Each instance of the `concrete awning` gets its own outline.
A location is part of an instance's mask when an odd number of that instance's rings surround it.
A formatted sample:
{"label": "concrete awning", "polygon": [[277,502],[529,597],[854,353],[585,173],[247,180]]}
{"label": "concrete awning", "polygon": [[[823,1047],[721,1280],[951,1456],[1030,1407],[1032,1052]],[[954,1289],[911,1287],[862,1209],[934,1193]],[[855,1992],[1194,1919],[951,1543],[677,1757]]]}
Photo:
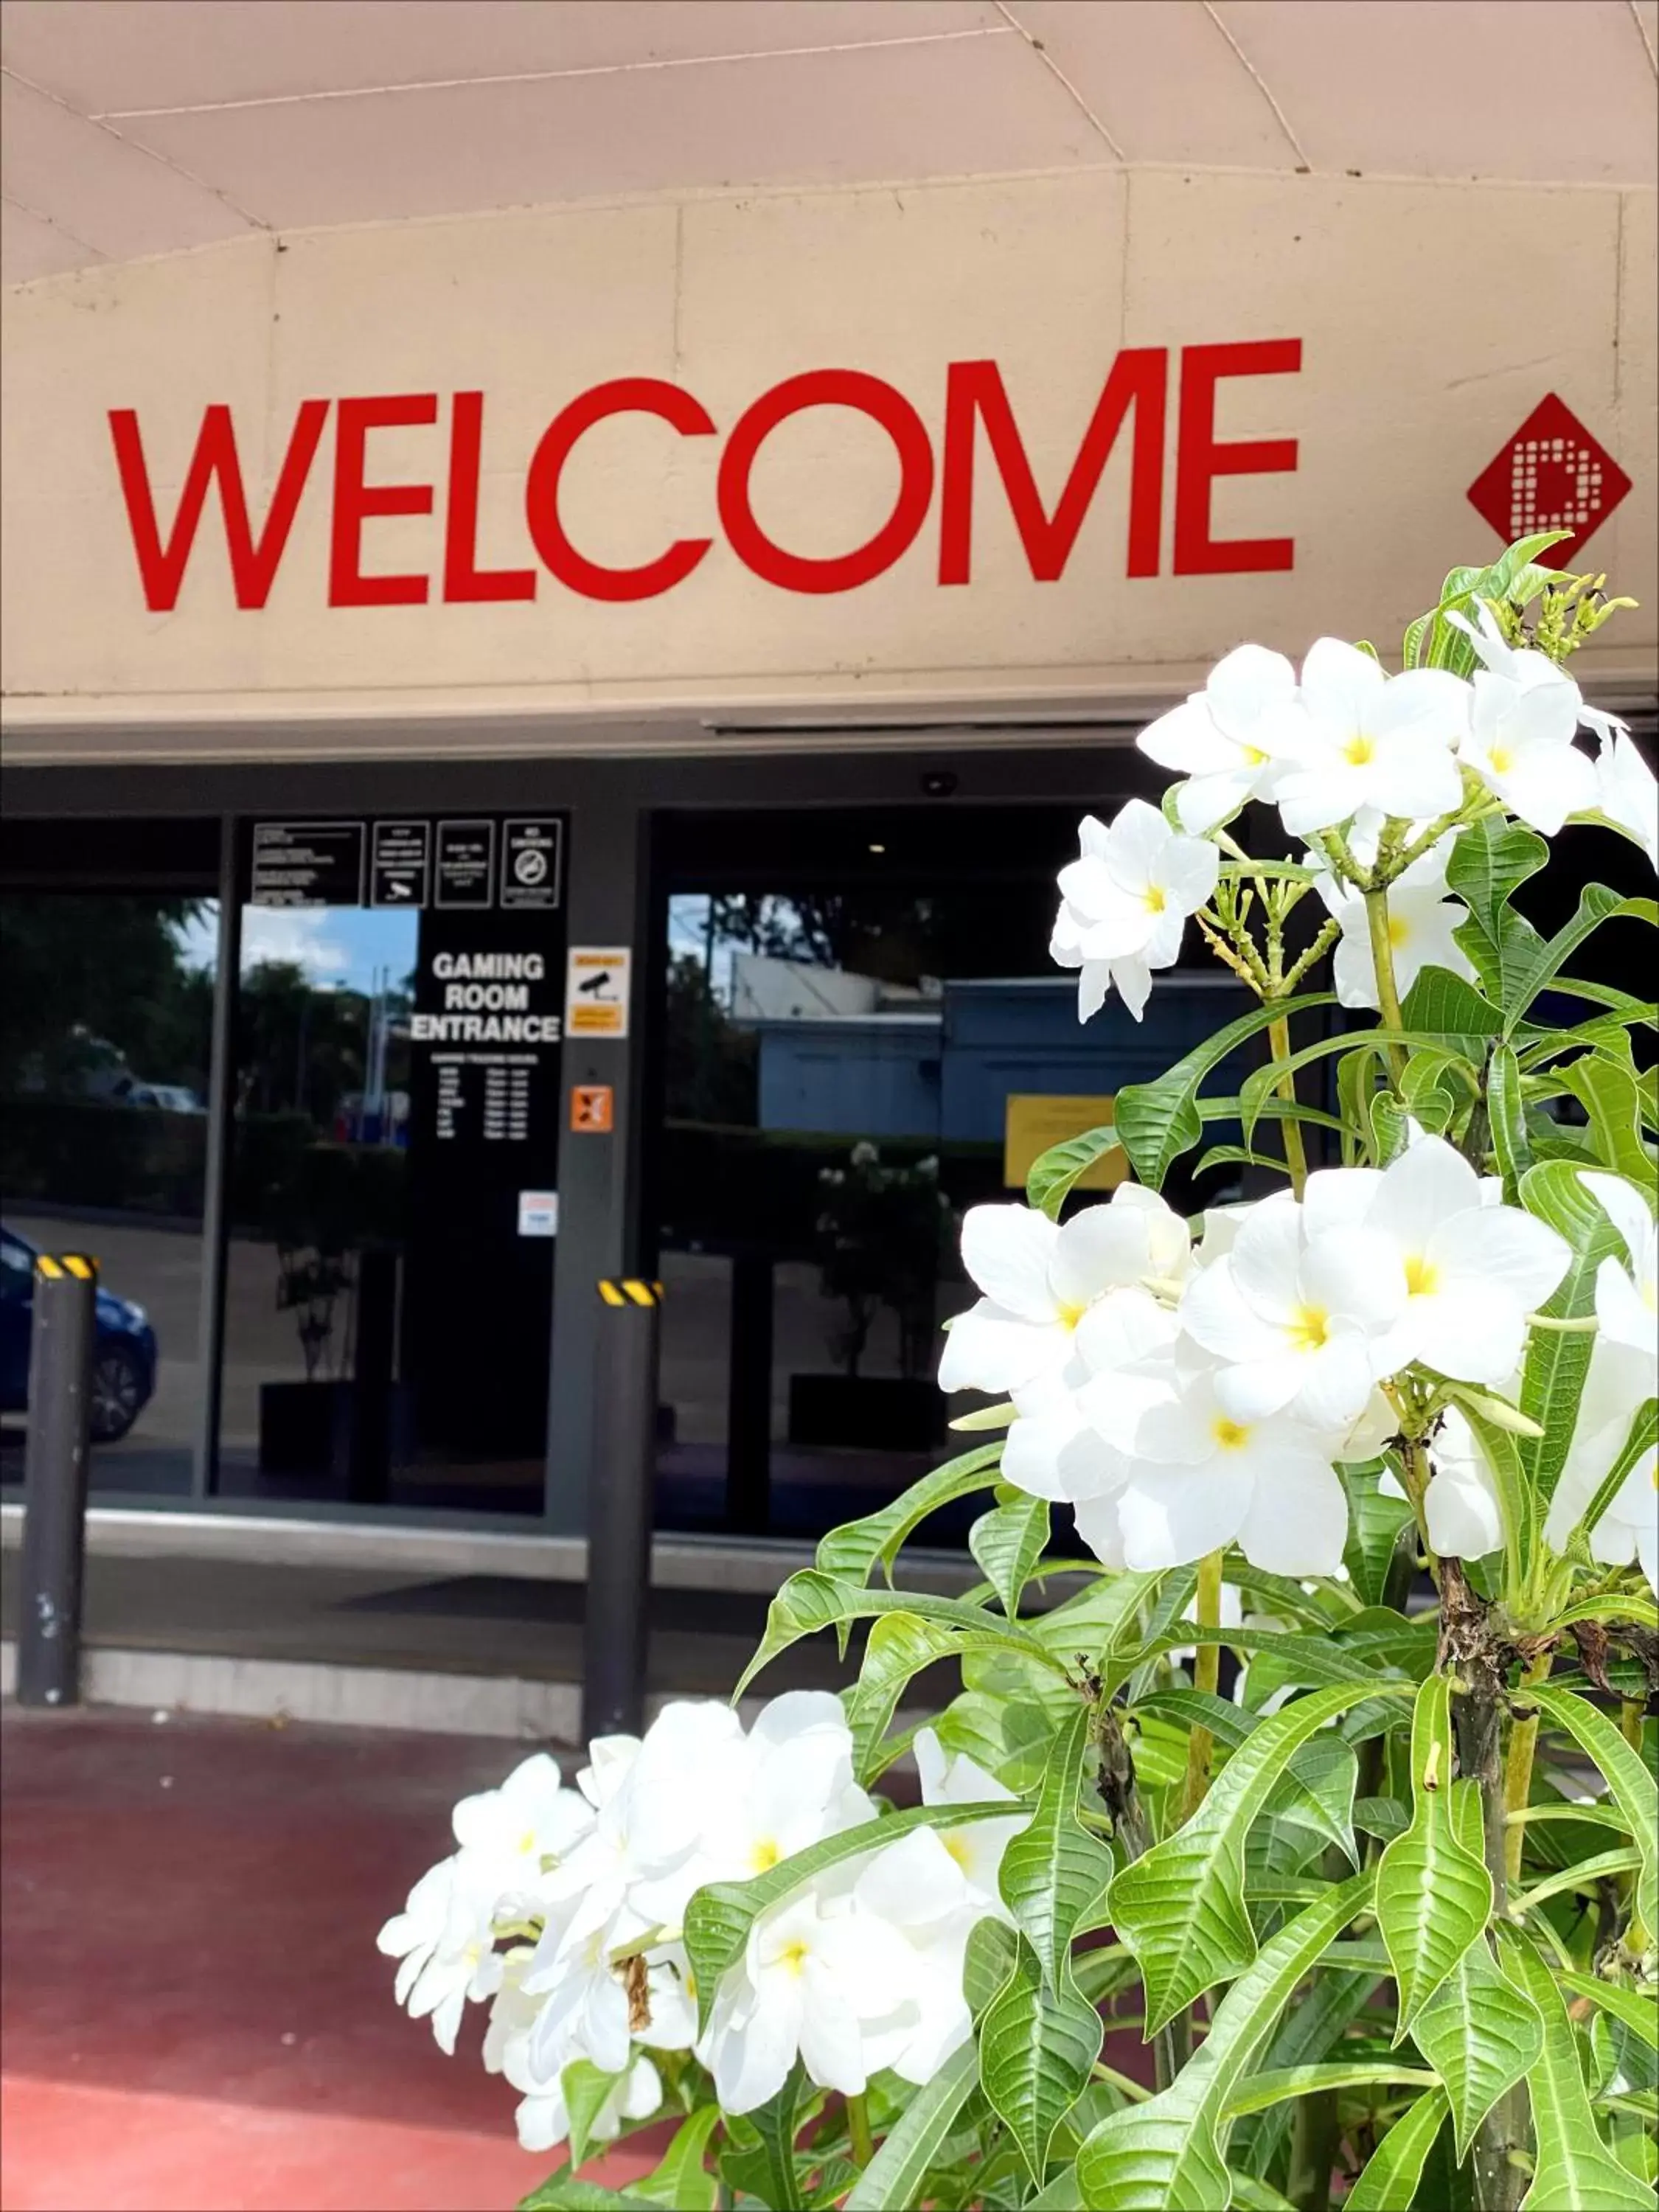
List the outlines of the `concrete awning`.
{"label": "concrete awning", "polygon": [[1642,185],[1655,180],[1654,86],[1659,0],[1392,0],[1382,7],[1296,0],[6,0],[3,13],[3,256],[8,283],[179,251],[259,232],[481,213],[634,194],[881,182],[1140,166],[1431,179]]}

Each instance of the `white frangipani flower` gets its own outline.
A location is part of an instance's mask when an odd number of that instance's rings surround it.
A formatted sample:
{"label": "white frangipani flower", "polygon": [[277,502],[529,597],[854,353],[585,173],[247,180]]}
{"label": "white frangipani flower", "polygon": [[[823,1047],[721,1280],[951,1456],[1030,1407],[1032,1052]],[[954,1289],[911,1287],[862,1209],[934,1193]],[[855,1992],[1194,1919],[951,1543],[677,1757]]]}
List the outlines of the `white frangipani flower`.
{"label": "white frangipani flower", "polygon": [[1115,983],[1133,1016],[1139,1021],[1151,988],[1151,971],[1172,966],[1179,957],[1186,918],[1203,906],[1214,891],[1219,865],[1219,851],[1207,841],[1176,834],[1158,809],[1139,799],[1130,799],[1107,827],[1091,816],[1079,827],[1081,857],[1061,871],[1059,882],[1062,902],[1051,942],[1051,955],[1060,966],[1079,968],[1079,1019],[1088,1020]]}
{"label": "white frangipani flower", "polygon": [[492,1997],[501,1985],[502,1961],[494,1948],[493,1923],[499,1892],[496,1867],[489,1860],[461,1850],[427,1871],[410,1893],[404,1911],[390,1918],[378,1933],[377,1948],[400,1961],[393,1986],[396,2002],[406,2005],[412,2018],[430,2017],[434,2038],[447,2055],[452,2055],[466,2002]]}
{"label": "white frangipani flower", "polygon": [[872,2070],[886,2067],[913,2083],[923,2086],[972,2034],[971,2017],[963,1990],[963,1972],[969,1937],[983,1914],[957,1862],[937,1832],[921,1828],[875,1854],[859,1876],[854,1893],[854,1910],[889,1932],[895,1942],[888,1966],[891,1989],[907,2000],[879,2035],[866,2034],[866,2058]]}
{"label": "white frangipani flower", "polygon": [[1496,1387],[1520,1364],[1528,1316],[1557,1288],[1570,1262],[1570,1249],[1559,1233],[1532,1216],[1498,1202],[1498,1187],[1483,1182],[1454,1147],[1437,1136],[1422,1136],[1380,1175],[1360,1170],[1328,1170],[1309,1179],[1310,1202],[1335,1204],[1349,1190],[1362,1201],[1359,1224],[1391,1242],[1405,1279],[1407,1297],[1398,1321],[1379,1350],[1379,1380],[1415,1359],[1451,1379]]}
{"label": "white frangipani flower", "polygon": [[1078,1394],[1090,1380],[1173,1347],[1180,1331],[1175,1313],[1139,1283],[1109,1291],[1083,1315],[1075,1329],[1073,1358],[1063,1367],[1012,1392],[1016,1417],[1007,1431],[1000,1471],[1006,1480],[1034,1496],[1073,1504],[1111,1486],[1121,1476],[1118,1454],[1082,1411]]}
{"label": "white frangipani flower", "polygon": [[[996,1818],[931,1832],[959,1870],[976,1918],[988,1915],[1006,1920],[1010,1917],[1000,1893],[999,1876],[1003,1853],[1011,1839],[1029,1822],[1024,1812],[1006,1821]],[[1016,1802],[1015,1795],[965,1753],[946,1754],[932,1728],[919,1729],[913,1746],[924,1804],[981,1803],[1000,1799]]]}
{"label": "white frangipani flower", "polygon": [[1454,750],[1468,726],[1469,688],[1444,671],[1413,670],[1389,678],[1372,657],[1342,641],[1323,637],[1311,647],[1304,664],[1299,696],[1303,718],[1291,757],[1274,781],[1274,796],[1287,830],[1301,836],[1334,827],[1369,806],[1392,818],[1433,818],[1458,808],[1463,792]]}
{"label": "white frangipani flower", "polygon": [[1582,720],[1596,732],[1600,750],[1593,764],[1597,788],[1593,811],[1620,829],[1643,848],[1651,866],[1659,870],[1659,784],[1622,720],[1586,707],[1581,710]]}
{"label": "white frangipani flower", "polygon": [[1629,1260],[1627,1268],[1610,1255],[1597,1268],[1595,1308],[1601,1342],[1625,1346],[1652,1360],[1659,1338],[1659,1228],[1647,1200],[1636,1186],[1620,1176],[1583,1170],[1579,1178],[1605,1211],[1625,1244]]}
{"label": "white frangipani flower", "polygon": [[1489,607],[1480,605],[1475,625],[1455,613],[1448,617],[1468,634],[1484,666],[1474,677],[1471,726],[1460,747],[1460,759],[1515,813],[1546,836],[1558,835],[1568,815],[1595,805],[1596,778],[1593,764],[1571,743],[1583,711],[1577,684],[1546,655],[1532,648],[1513,648],[1504,641]]}
{"label": "white frangipani flower", "polygon": [[[1641,1351],[1598,1336],[1594,1345],[1572,1443],[1553,1497],[1545,1527],[1547,1542],[1562,1552],[1628,1443],[1633,1416],[1656,1389],[1651,1337]],[[1592,1559],[1617,1566],[1635,1559],[1659,1596],[1659,1448],[1650,1446],[1638,1456],[1588,1538]]]}
{"label": "white frangipani flower", "polygon": [[1230,1252],[1194,1277],[1182,1298],[1179,1318],[1188,1334],[1221,1364],[1213,1382],[1217,1400],[1233,1421],[1254,1421],[1285,1411],[1321,1432],[1346,1432],[1358,1419],[1382,1371],[1378,1347],[1399,1319],[1407,1297],[1404,1269],[1391,1242],[1362,1227],[1340,1226],[1310,1235],[1304,1208],[1285,1192],[1262,1201],[1238,1232]]}
{"label": "white frangipani flower", "polygon": [[1255,644],[1244,644],[1227,653],[1211,671],[1204,689],[1140,732],[1136,746],[1155,762],[1191,779],[1176,788],[1174,805],[1184,830],[1201,836],[1237,812],[1250,799],[1269,795],[1279,755],[1297,714],[1295,672],[1285,656]]}
{"label": "white frangipani flower", "polygon": [[763,1872],[824,1838],[875,1818],[876,1807],[853,1779],[854,1743],[842,1701],[830,1692],[790,1692],[770,1702],[748,1735],[746,1763],[732,1775],[730,1784],[714,1790],[710,1774],[683,1776],[681,1790],[709,1794],[702,1816],[706,1865],[698,1880],[745,1879]]}
{"label": "white frangipani flower", "polygon": [[1348,1526],[1347,1500],[1327,1444],[1313,1430],[1282,1413],[1243,1422],[1228,1413],[1217,1394],[1215,1376],[1168,1360],[1103,1378],[1081,1395],[1098,1423],[1121,1437],[1126,1474],[1119,1486],[1074,1508],[1078,1531],[1105,1564],[1141,1571],[1185,1565],[1237,1540],[1251,1564],[1270,1572],[1300,1576],[1333,1573],[1340,1564]]}
{"label": "white frangipani flower", "polygon": [[[1468,919],[1468,908],[1447,895],[1446,866],[1455,839],[1449,836],[1420,856],[1387,889],[1389,937],[1396,988],[1402,998],[1425,967],[1435,965],[1472,981],[1476,970],[1452,933]],[[1321,872],[1316,886],[1329,913],[1340,923],[1342,933],[1333,955],[1333,975],[1340,1003],[1346,1007],[1377,1009],[1380,1002],[1364,895],[1337,884],[1328,873]]]}
{"label": "white frangipani flower", "polygon": [[1452,1407],[1446,1411],[1430,1449],[1431,1471],[1423,1504],[1429,1543],[1439,1556],[1478,1559],[1500,1548],[1504,1540],[1502,1516],[1495,1480],[1473,1429],[1462,1412]]}
{"label": "white frangipani flower", "polygon": [[855,1910],[851,1894],[810,1884],[757,1917],[750,1929],[743,1960],[725,1976],[715,1997],[708,2027],[696,2050],[714,2075],[719,2102],[728,2112],[744,2113],[769,2100],[780,2090],[799,2054],[814,2082],[847,2095],[862,2094],[868,2081],[867,2031],[904,2027],[918,2017],[914,1998],[896,1988],[892,1966],[899,1938],[871,1914]]}
{"label": "white frangipani flower", "polygon": [[546,1863],[556,1862],[573,1849],[593,1825],[593,1812],[581,1794],[561,1786],[561,1769],[550,1755],[542,1752],[520,1763],[498,1788],[462,1798],[453,1808],[453,1828],[458,1845],[498,1868],[502,1897],[516,1891],[534,1892]]}
{"label": "white frangipani flower", "polygon": [[1107,1204],[1088,1207],[1060,1227],[1036,1209],[1016,1204],[987,1204],[968,1209],[961,1229],[963,1267],[984,1296],[951,1324],[938,1376],[941,1389],[1006,1392],[1060,1371],[1073,1358],[1075,1333],[1089,1310],[1114,1290],[1149,1282],[1178,1283],[1189,1264],[1189,1242],[1184,1224],[1157,1194],[1125,1182]]}

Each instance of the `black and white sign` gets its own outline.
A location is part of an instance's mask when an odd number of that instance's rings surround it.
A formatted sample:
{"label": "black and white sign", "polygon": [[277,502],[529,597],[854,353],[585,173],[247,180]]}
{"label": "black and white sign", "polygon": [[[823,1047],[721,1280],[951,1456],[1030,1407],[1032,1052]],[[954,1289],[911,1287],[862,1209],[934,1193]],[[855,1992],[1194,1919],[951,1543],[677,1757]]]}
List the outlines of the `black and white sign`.
{"label": "black and white sign", "polygon": [[250,903],[260,907],[290,908],[350,907],[362,904],[367,825],[358,821],[310,823],[257,822],[252,828]]}
{"label": "black and white sign", "polygon": [[492,905],[495,824],[488,819],[440,820],[436,826],[436,908],[442,909],[484,910]]}
{"label": "black and white sign", "polygon": [[562,823],[556,819],[510,819],[504,823],[500,902],[504,908],[554,908],[559,905],[561,890]]}
{"label": "black and white sign", "polygon": [[425,821],[381,821],[373,823],[372,838],[370,904],[374,907],[424,908],[429,897],[431,860],[431,824]]}

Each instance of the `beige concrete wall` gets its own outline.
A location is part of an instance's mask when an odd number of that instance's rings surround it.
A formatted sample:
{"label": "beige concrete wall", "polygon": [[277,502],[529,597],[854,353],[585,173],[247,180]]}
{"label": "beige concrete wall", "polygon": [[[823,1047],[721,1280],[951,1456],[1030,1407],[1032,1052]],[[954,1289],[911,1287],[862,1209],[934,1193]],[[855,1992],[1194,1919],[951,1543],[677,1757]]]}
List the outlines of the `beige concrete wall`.
{"label": "beige concrete wall", "polygon": [[[921,701],[1109,708],[1182,688],[1216,653],[1247,635],[1297,651],[1326,629],[1391,645],[1451,563],[1497,550],[1466,489],[1547,392],[1558,392],[1635,482],[1583,556],[1644,602],[1582,666],[1621,695],[1651,685],[1656,641],[1655,198],[1650,192],[1142,170],[876,190],[691,198],[303,234],[41,281],[7,295],[4,328],[3,684],[10,758],[240,750],[257,724],[377,731],[459,716],[592,749],[607,717],[665,718],[915,711]],[[751,574],[718,526],[715,476],[728,432],[750,403],[786,376],[840,367],[885,379],[918,413],[938,460],[950,362],[995,360],[1050,507],[1120,348],[1170,350],[1158,574],[1126,575],[1130,439],[1121,439],[1060,577],[1034,580],[981,429],[977,441],[971,582],[939,582],[940,486],[902,557],[856,589],[801,594]],[[426,605],[329,605],[336,407],[329,414],[267,604],[237,607],[214,494],[173,609],[147,609],[112,449],[108,410],[136,410],[164,536],[208,405],[230,407],[256,526],[263,520],[301,402],[392,393],[436,394],[438,424],[370,434],[369,480],[434,487],[432,513],[367,522],[363,568],[433,575]],[[1215,411],[1220,437],[1297,440],[1296,471],[1217,479],[1215,534],[1293,539],[1289,573],[1173,574],[1182,349],[1291,337],[1302,340],[1301,370],[1224,382]],[[525,525],[526,469],[548,422],[587,386],[617,377],[655,377],[696,395],[717,434],[688,438],[641,414],[601,422],[572,451],[560,494],[568,536],[592,562],[640,563],[682,535],[714,538],[696,571],[660,596],[609,605],[572,591],[540,568]],[[880,528],[899,483],[894,447],[875,423],[837,406],[794,416],[766,441],[751,474],[755,515],[781,545],[810,558],[843,553]],[[452,393],[484,394],[479,560],[538,570],[532,602],[444,605],[440,593]]]}

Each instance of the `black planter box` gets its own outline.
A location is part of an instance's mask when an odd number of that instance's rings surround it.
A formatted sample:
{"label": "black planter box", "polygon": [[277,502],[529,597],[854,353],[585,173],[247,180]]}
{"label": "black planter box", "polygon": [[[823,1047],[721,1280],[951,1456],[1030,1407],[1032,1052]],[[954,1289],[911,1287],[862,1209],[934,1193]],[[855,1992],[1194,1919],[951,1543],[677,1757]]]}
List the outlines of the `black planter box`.
{"label": "black planter box", "polygon": [[929,1379],[798,1374],[790,1377],[788,1439],[792,1444],[896,1450],[927,1450],[937,1442],[944,1428],[945,1401],[935,1383]]}
{"label": "black planter box", "polygon": [[354,1385],[346,1381],[322,1380],[308,1382],[266,1382],[260,1386],[258,1466],[261,1473],[275,1474],[331,1474],[343,1480],[350,1471]]}

